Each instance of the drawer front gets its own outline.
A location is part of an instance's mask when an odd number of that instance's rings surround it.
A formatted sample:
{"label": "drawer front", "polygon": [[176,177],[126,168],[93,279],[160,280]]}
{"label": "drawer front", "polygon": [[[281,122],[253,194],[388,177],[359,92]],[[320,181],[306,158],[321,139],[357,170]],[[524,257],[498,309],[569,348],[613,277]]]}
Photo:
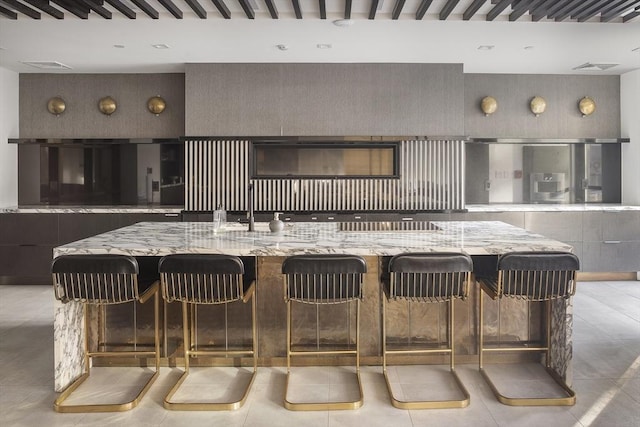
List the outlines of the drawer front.
{"label": "drawer front", "polygon": [[615,241],[608,241],[608,243],[602,242],[583,242],[583,256],[585,269],[582,271],[597,272],[636,272],[640,271],[640,241],[633,242]]}

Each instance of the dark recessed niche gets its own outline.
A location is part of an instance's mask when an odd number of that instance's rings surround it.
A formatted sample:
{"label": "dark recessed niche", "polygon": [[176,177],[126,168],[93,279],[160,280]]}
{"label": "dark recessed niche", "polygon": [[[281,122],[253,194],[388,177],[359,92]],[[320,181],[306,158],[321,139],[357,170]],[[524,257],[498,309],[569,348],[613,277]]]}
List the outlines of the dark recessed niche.
{"label": "dark recessed niche", "polygon": [[275,179],[310,178],[330,179],[351,178],[398,178],[400,174],[399,169],[399,141],[363,142],[336,142],[332,141],[322,142],[262,141],[252,141],[251,158],[251,179]]}

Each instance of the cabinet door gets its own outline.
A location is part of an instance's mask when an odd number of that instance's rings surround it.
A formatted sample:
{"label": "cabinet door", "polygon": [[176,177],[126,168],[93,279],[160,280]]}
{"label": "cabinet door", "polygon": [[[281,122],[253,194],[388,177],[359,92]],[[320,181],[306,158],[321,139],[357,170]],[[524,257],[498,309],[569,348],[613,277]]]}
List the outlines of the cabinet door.
{"label": "cabinet door", "polygon": [[0,222],[0,235],[2,238],[1,244],[55,244],[58,239],[58,214],[19,213],[1,214],[2,219]]}
{"label": "cabinet door", "polygon": [[583,249],[584,267],[581,271],[600,272],[636,272],[640,271],[640,241],[633,242],[611,241],[607,243],[601,242],[584,242]]}
{"label": "cabinet door", "polygon": [[118,215],[111,213],[69,213],[69,214],[59,214],[59,243],[63,244],[89,237],[118,228]]}
{"label": "cabinet door", "polygon": [[537,233],[549,238],[565,242],[574,241],[582,241],[583,220],[583,216],[582,212],[525,212],[525,229],[530,232]]}
{"label": "cabinet door", "polygon": [[120,214],[119,219],[118,226],[122,227],[134,224],[140,222],[181,222],[181,213],[128,213],[126,214]]}

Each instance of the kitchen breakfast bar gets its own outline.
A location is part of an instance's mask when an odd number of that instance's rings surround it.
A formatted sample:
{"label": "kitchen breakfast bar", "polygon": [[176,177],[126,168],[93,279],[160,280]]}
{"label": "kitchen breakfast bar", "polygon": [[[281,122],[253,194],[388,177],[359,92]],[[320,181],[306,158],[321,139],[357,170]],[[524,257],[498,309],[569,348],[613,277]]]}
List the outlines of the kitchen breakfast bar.
{"label": "kitchen breakfast bar", "polygon": [[[286,362],[286,311],[281,267],[285,257],[304,254],[352,254],[364,257],[367,265],[360,321],[360,347],[362,364],[381,365],[381,303],[380,276],[389,257],[406,252],[459,252],[472,256],[475,276],[492,273],[498,256],[512,251],[573,251],[571,246],[502,222],[493,221],[397,222],[287,223],[283,231],[271,233],[267,223],[256,223],[254,231],[247,231],[247,224],[229,223],[217,231],[211,222],[188,222],[176,223],[142,222],[57,247],[53,257],[74,254],[121,254],[135,256],[140,266],[140,275],[157,276],[157,264],[161,256],[180,253],[225,254],[240,256],[246,264],[246,274],[255,274],[256,282],[259,366],[283,366]],[[83,372],[84,329],[82,304],[73,302],[62,304],[56,300],[54,326],[55,390],[61,391]],[[132,342],[125,335],[132,332],[136,339],[135,345],[141,345],[153,335],[152,308],[136,303],[135,314],[111,306],[104,317],[92,313],[90,345],[119,345]],[[514,301],[502,301],[508,305],[509,317],[502,316],[497,304],[492,301],[486,304],[485,328],[512,342],[544,341],[540,326],[529,327],[526,322],[536,325],[543,323],[541,309]],[[572,380],[572,299],[559,299],[552,302],[551,368],[570,385]],[[456,363],[477,363],[478,287],[474,282],[466,300],[456,302]],[[401,342],[408,337],[402,328],[411,320],[415,328],[427,326],[419,335],[425,338],[446,339],[446,326],[439,319],[446,310],[410,311],[402,307],[390,308],[388,334]],[[180,304],[165,304],[162,313],[162,365],[173,366],[181,355]],[[251,304],[242,304],[225,314],[231,321],[233,337],[243,343],[250,339],[250,323],[242,313]],[[343,311],[330,309],[320,321],[330,334],[338,333],[348,321]],[[200,319],[198,327],[218,340],[220,332],[215,315]],[[294,333],[306,333],[308,326],[294,325]],[[136,319],[137,327],[124,326],[130,317]],[[443,363],[441,359],[431,356],[432,363]],[[98,330],[110,330],[108,335],[100,336]],[[317,314],[303,313],[310,318]]]}

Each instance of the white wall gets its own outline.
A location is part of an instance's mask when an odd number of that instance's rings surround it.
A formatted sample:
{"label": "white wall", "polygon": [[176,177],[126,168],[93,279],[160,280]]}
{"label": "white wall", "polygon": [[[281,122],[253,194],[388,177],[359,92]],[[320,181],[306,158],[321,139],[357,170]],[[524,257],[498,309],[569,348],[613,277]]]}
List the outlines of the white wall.
{"label": "white wall", "polygon": [[16,206],[18,202],[17,146],[12,144],[8,145],[8,138],[18,138],[19,79],[19,74],[0,67],[0,207]]}
{"label": "white wall", "polygon": [[640,100],[640,69],[623,74],[620,79],[621,91],[621,131],[622,137],[628,137],[632,141],[628,144],[623,144],[622,151],[622,203],[632,205],[640,205],[640,109],[638,106],[638,100]]}

